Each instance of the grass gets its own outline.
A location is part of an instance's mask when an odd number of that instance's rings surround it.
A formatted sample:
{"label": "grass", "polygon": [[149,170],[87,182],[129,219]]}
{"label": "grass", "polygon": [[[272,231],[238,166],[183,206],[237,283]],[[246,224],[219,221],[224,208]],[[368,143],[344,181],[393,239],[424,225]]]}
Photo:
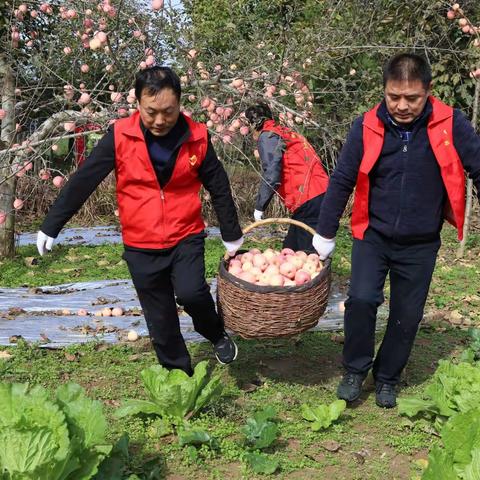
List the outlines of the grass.
{"label": "grass", "polygon": [[[108,244],[97,246],[68,246],[55,243],[52,252],[43,257],[39,256],[35,246],[31,245],[19,247],[15,258],[0,260],[0,287],[15,287],[24,286],[33,287],[73,282],[129,278],[129,274],[126,264],[122,259],[123,246],[119,244]],[[347,229],[342,229],[339,235],[337,254],[334,259],[334,270],[341,278],[348,275],[350,264],[348,258],[351,243]],[[207,278],[212,278],[216,275],[220,259],[226,251],[219,238],[207,238],[205,253],[206,274]],[[278,248],[282,242],[274,237],[249,237],[246,240],[244,248],[250,248],[257,247],[264,248],[268,246]],[[33,266],[30,262],[35,258]]]}
{"label": "grass", "polygon": [[[0,374],[4,381],[40,384],[53,391],[60,382],[73,381],[85,387],[90,395],[104,403],[109,422],[109,435],[113,442],[125,431],[130,435],[132,456],[130,467],[132,472],[139,472],[147,461],[152,460],[162,468],[162,478],[191,479],[225,478],[225,470],[239,470],[227,478],[257,478],[253,473],[245,470],[242,459],[245,450],[242,443],[241,427],[252,413],[271,404],[277,409],[281,436],[267,452],[279,460],[281,469],[275,478],[308,478],[383,479],[386,471],[392,479],[403,479],[419,452],[424,455],[433,442],[432,437],[419,428],[406,426],[395,410],[381,410],[375,406],[371,389],[364,394],[358,407],[347,410],[338,423],[325,431],[313,432],[301,417],[300,407],[303,402],[313,405],[333,402],[336,383],[341,373],[339,363],[341,345],[332,341],[329,333],[305,333],[296,340],[239,341],[240,359],[229,367],[221,367],[211,361],[212,371],[221,374],[224,391],[221,398],[209,406],[198,418],[191,420],[192,425],[206,430],[221,444],[218,451],[202,450],[194,463],[186,459],[186,450],[180,447],[173,436],[160,437],[161,422],[152,418],[131,417],[120,421],[112,415],[123,398],[145,398],[139,375],[141,370],[156,362],[147,342],[107,347],[97,342],[64,350],[50,351],[22,343],[15,348],[6,349],[13,355],[9,361],[0,361]],[[402,395],[408,395],[418,391],[428,379],[437,360],[452,355],[453,350],[465,342],[465,334],[458,329],[445,332],[422,331],[409,367],[416,375],[408,375],[408,385],[404,385]],[[213,357],[208,344],[191,344],[189,348],[195,362]],[[340,449],[331,453],[323,447],[328,442],[338,442]],[[396,461],[403,470],[391,470]]]}
{"label": "grass", "polygon": [[[280,471],[273,477],[281,479],[333,479],[352,480],[409,479],[416,472],[415,461],[427,457],[428,451],[437,440],[420,424],[405,421],[395,410],[382,410],[375,406],[372,387],[368,385],[358,404],[346,411],[337,424],[324,431],[313,432],[300,413],[301,404],[329,403],[335,399],[335,387],[341,375],[341,346],[330,333],[308,332],[296,338],[259,341],[238,339],[240,356],[230,367],[222,367],[214,362],[211,347],[206,343],[188,345],[194,362],[210,359],[211,370],[221,375],[224,388],[222,396],[191,421],[192,425],[205,429],[219,442],[219,450],[200,449],[196,458],[191,457],[187,448],[180,447],[174,436],[161,437],[161,423],[154,418],[138,417],[117,420],[114,411],[125,398],[146,398],[140,379],[140,370],[157,362],[148,341],[110,346],[94,342],[61,350],[47,350],[20,342],[16,347],[0,347],[12,355],[9,360],[0,360],[0,375],[3,381],[40,384],[53,391],[59,383],[74,381],[85,387],[89,395],[102,401],[109,421],[109,435],[113,442],[126,430],[131,438],[129,470],[145,476],[153,464],[161,470],[159,477],[171,480],[192,479],[261,479],[245,466],[241,428],[252,413],[272,404],[278,411],[279,438],[267,452],[280,462]],[[128,278],[128,272],[121,258],[122,246],[78,247],[56,246],[51,255],[41,259],[37,266],[26,267],[25,258],[36,255],[33,247],[22,247],[14,260],[3,262],[0,269],[0,283],[3,287],[25,285],[30,286],[110,278]],[[471,236],[467,256],[462,260],[455,259],[456,245],[452,231],[445,229],[427,310],[447,315],[457,309],[464,319],[476,324],[478,320],[478,275],[480,267],[480,235]],[[402,378],[401,396],[416,394],[422,390],[434,371],[439,359],[457,356],[466,344],[466,330],[452,328],[447,324],[429,324],[419,331],[409,364]],[[351,239],[345,227],[339,234],[333,269],[337,283],[344,286],[349,274]],[[224,250],[218,239],[208,239],[206,251],[207,276],[213,277]],[[278,240],[251,237],[248,246],[278,245]],[[338,451],[328,451],[328,442],[338,442]]]}

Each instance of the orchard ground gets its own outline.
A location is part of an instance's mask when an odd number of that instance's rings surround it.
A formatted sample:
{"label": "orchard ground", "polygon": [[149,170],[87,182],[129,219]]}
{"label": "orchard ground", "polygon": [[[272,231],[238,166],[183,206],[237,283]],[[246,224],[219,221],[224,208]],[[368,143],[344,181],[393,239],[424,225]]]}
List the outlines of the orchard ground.
{"label": "orchard ground", "polygon": [[[189,345],[194,363],[207,358],[213,371],[221,374],[225,386],[222,396],[190,423],[208,431],[220,443],[217,450],[201,448],[196,459],[189,457],[174,435],[160,436],[160,421],[142,417],[118,420],[112,415],[124,398],[145,398],[139,374],[142,369],[156,362],[148,340],[111,346],[96,342],[54,351],[23,343],[0,349],[12,356],[0,361],[0,374],[3,381],[39,384],[53,390],[62,382],[73,381],[85,387],[90,396],[103,401],[109,420],[109,434],[114,442],[125,430],[130,436],[130,470],[137,472],[155,465],[162,467],[160,477],[172,480],[190,479],[257,478],[244,464],[241,428],[249,416],[268,405],[276,406],[281,435],[267,452],[279,460],[280,466],[275,478],[306,479],[409,479],[420,473],[419,459],[427,459],[429,449],[438,440],[424,424],[410,421],[399,416],[396,410],[382,410],[375,406],[371,380],[361,399],[344,413],[337,424],[324,431],[314,432],[300,414],[300,404],[329,403],[335,399],[335,389],[341,375],[341,334],[308,332],[298,337],[290,339],[248,341],[238,339],[240,353],[237,361],[229,367],[220,367],[213,359],[211,348],[206,343]],[[480,274],[480,233],[470,235],[466,256],[461,260],[455,260],[456,242],[453,228],[444,227],[442,243],[424,321],[418,335],[410,362],[402,379],[400,396],[421,392],[433,373],[439,359],[457,357],[467,344],[466,327],[480,325],[480,296],[478,289]],[[42,259],[39,265],[28,267],[23,260],[35,255],[34,247],[20,247],[18,257],[1,263],[0,283],[3,287],[25,285],[33,286],[78,281],[128,277],[126,266],[120,260],[121,246],[69,247],[57,245],[50,256]],[[334,260],[334,281],[345,289],[348,281],[351,240],[345,225],[341,231]],[[222,251],[220,241],[208,239],[206,253],[207,275],[214,277]],[[249,245],[274,245],[276,240],[252,237]],[[70,270],[72,257],[76,258],[74,275]]]}

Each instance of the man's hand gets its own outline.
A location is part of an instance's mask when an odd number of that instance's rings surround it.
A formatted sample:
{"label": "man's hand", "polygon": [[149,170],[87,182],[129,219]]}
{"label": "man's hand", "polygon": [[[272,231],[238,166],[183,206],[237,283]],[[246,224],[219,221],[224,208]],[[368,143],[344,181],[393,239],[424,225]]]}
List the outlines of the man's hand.
{"label": "man's hand", "polygon": [[238,250],[242,245],[244,241],[244,240],[243,236],[238,239],[238,240],[227,242],[222,239],[222,242],[230,257],[236,256],[235,255]]}
{"label": "man's hand", "polygon": [[320,260],[324,260],[331,256],[334,250],[335,246],[335,238],[329,239],[325,238],[321,236],[318,233],[313,236],[312,244],[319,256]]}
{"label": "man's hand", "polygon": [[255,209],[254,212],[254,217],[255,221],[259,221],[262,220],[263,216],[263,211],[260,211]]}
{"label": "man's hand", "polygon": [[40,255],[43,256],[44,254],[52,249],[53,241],[54,243],[54,238],[47,235],[41,231],[38,231],[36,245],[37,243],[37,249]]}

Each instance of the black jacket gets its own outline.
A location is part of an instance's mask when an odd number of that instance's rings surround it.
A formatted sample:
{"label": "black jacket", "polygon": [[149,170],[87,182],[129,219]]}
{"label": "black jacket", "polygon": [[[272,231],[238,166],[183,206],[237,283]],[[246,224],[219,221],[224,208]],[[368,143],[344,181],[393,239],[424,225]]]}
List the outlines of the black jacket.
{"label": "black jacket", "polygon": [[[427,102],[424,112],[411,126],[410,141],[403,140],[400,130],[389,119],[384,101],[378,110],[377,115],[385,125],[384,143],[380,157],[370,174],[369,219],[369,227],[390,238],[401,243],[429,241],[438,238],[443,222],[443,210],[446,199],[446,191],[440,173],[440,169],[431,149],[427,133],[428,120],[432,110],[431,102]],[[355,120],[340,154],[335,170],[332,175],[322,206],[316,232],[327,238],[333,238],[336,234],[343,211],[356,183],[359,168],[363,155],[363,116]],[[453,119],[453,134],[454,144],[465,169],[473,180],[478,192],[480,192],[480,137],[476,134],[469,121],[459,110],[455,109]]]}

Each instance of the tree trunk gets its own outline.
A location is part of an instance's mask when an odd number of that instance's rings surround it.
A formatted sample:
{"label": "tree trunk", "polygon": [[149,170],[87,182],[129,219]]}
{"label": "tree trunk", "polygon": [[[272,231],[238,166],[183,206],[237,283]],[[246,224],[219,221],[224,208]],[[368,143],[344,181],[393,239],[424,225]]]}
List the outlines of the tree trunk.
{"label": "tree trunk", "polygon": [[[465,212],[463,232],[463,238],[457,251],[457,258],[462,258],[464,255],[470,226],[472,209],[473,193],[473,181],[469,178],[467,182],[466,207]],[[480,89],[480,81],[478,78],[476,81],[473,107],[472,118],[471,122],[474,129],[476,129],[477,123],[479,105]]]}
{"label": "tree trunk", "polygon": [[[8,152],[0,156],[0,211],[6,212],[7,216],[5,223],[0,226],[0,258],[13,257],[15,252],[15,216],[13,205],[17,180],[17,176],[11,176],[12,172],[11,164],[12,162],[12,157]],[[13,142],[15,134],[15,82],[13,72],[4,56],[0,54],[0,78],[3,79],[2,107],[6,112],[6,117],[1,121],[0,144],[4,147],[10,147]]]}

